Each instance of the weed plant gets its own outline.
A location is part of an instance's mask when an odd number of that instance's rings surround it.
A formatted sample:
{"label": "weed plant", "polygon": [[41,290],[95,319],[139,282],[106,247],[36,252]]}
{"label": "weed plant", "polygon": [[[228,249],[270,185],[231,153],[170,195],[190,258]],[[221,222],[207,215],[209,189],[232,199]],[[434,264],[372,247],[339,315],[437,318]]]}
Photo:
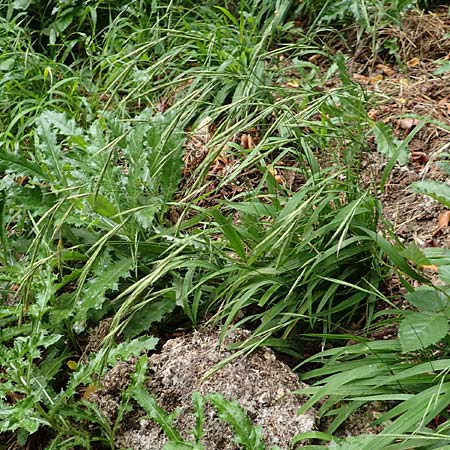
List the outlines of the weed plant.
{"label": "weed plant", "polygon": [[303,2],[298,8],[298,12],[308,17],[314,18],[314,26],[312,29],[316,26],[330,25],[334,27],[341,27],[346,26],[352,23],[356,23],[360,32],[371,32],[378,27],[388,25],[395,23],[400,24],[403,13],[415,7],[423,6],[416,0],[397,0],[393,1],[377,0],[370,0],[366,1],[354,0],[349,1],[343,0],[336,1],[324,0],[308,0]]}
{"label": "weed plant", "polygon": [[[11,435],[18,445],[36,446],[45,431],[44,449],[112,448],[120,422],[111,425],[85,391],[101,388],[101,376],[117,362],[155,349],[158,328],[189,323],[195,327],[207,319],[225,327],[248,326],[254,331],[251,340],[241,344],[241,353],[264,343],[296,355],[303,353],[295,344],[297,336],[314,332],[330,338],[362,317],[369,325],[375,316],[378,285],[393,268],[406,277],[419,277],[393,245],[376,232],[381,211],[378,200],[360,188],[358,162],[370,134],[374,134],[395,163],[403,147],[389,149],[389,132],[375,128],[366,114],[366,93],[349,79],[343,55],[330,56],[317,48],[300,32],[292,33],[291,14],[297,5],[290,1],[179,2],[44,2],[14,1],[1,6],[0,165],[1,314],[0,353],[1,376],[0,431]],[[337,380],[336,396],[354,395],[352,406],[339,413],[329,433],[333,433],[350,410],[374,398],[400,402],[384,419],[403,418],[403,426],[391,426],[386,433],[407,433],[422,418],[424,424],[447,401],[445,359],[435,362],[442,389],[431,385],[430,367],[402,354],[398,342],[374,343],[329,351],[310,360],[331,361],[309,375],[324,377],[312,391],[312,404]],[[189,141],[206,118],[213,124],[211,135],[204,143],[205,157],[194,169],[191,184],[185,183],[183,167]],[[258,432],[236,406],[214,395],[209,399],[230,424],[238,416],[246,448],[263,448]],[[165,419],[142,386],[146,366],[141,360],[129,398],[141,398],[148,413]],[[206,191],[212,166],[224,151],[234,160],[210,190]],[[437,398],[425,413],[406,414],[404,409],[425,396],[421,389]],[[109,328],[100,347],[88,349],[89,332],[109,323]],[[239,144],[239,136],[255,128],[260,138],[250,149]],[[225,187],[238,186],[243,175],[253,173],[251,187],[223,195]],[[277,179],[274,166],[300,181],[295,187]],[[323,54],[328,71],[307,60],[311,54]],[[200,448],[200,442],[180,443],[175,435],[172,448]],[[371,353],[370,367],[362,356],[369,348]],[[195,403],[200,418],[202,399],[195,397]],[[325,91],[324,85],[333,79],[336,87]],[[364,363],[348,377],[345,371]],[[321,410],[332,406],[332,397]]]}

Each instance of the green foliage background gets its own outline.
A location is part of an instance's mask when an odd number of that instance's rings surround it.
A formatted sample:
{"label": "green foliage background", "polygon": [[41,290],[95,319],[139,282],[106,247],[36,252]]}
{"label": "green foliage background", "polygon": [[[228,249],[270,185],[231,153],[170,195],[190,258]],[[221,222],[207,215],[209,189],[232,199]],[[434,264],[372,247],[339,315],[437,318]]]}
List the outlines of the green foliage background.
{"label": "green foliage background", "polygon": [[[314,32],[333,23],[338,29],[355,20],[360,35],[401,20],[403,12],[416,6],[415,2],[354,1],[350,2],[232,1],[198,3],[186,1],[54,1],[16,0],[0,5],[0,239],[1,243],[0,268],[0,430],[20,445],[37,443],[43,431],[48,437],[42,449],[112,448],[119,423],[110,424],[96,405],[79,395],[87,386],[101,387],[101,376],[118,361],[153,351],[159,329],[221,323],[224,335],[230,327],[249,326],[253,337],[237,346],[238,355],[264,344],[285,352],[301,364],[304,342],[329,342],[334,347],[305,360],[319,367],[302,375],[319,381],[303,393],[311,396],[305,408],[326,397],[319,414],[336,416],[327,433],[295,438],[321,449],[329,439],[336,448],[386,449],[391,448],[446,448],[448,421],[433,430],[426,426],[449,405],[446,349],[436,361],[428,349],[447,344],[449,315],[447,287],[412,289],[411,280],[430,284],[413,268],[427,261],[438,265],[448,284],[446,255],[425,254],[378,233],[382,212],[379,200],[359,185],[359,163],[370,135],[388,161],[381,188],[394,164],[408,162],[408,141],[397,140],[388,125],[373,123],[367,113],[371,99],[361,87],[351,81],[343,54],[330,54],[314,41]],[[366,331],[384,315],[375,309],[376,302],[390,303],[378,287],[394,270],[399,276],[416,311],[390,311],[400,323],[400,339],[378,343],[359,335],[355,346],[340,347],[341,340],[349,338],[351,324],[364,315]],[[374,400],[390,401],[394,407],[377,421],[388,424],[380,435],[341,442],[332,435],[351,412]],[[259,431],[237,405],[214,395],[204,399],[193,397],[200,418],[203,400],[212,402],[246,448],[263,448]],[[146,412],[157,411],[164,431],[173,437],[172,448],[200,448],[201,428],[193,432],[196,442],[184,443],[141,384],[146,371],[144,355],[122,408],[133,398],[143,398]],[[206,117],[214,124],[205,159],[197,166],[190,184],[182,183],[187,144]],[[207,193],[210,166],[225,149],[237,161]],[[83,356],[88,333],[106,319],[112,322],[101,347],[86,360]],[[236,186],[248,171],[255,174],[252,187],[207,203],[226,186]],[[296,189],[278,182],[272,169],[278,164],[303,182]],[[417,184],[415,188],[446,204],[448,195],[444,185]],[[253,149],[243,148],[236,137],[250,129],[257,129],[260,138]],[[296,27],[293,20],[299,14],[317,17],[307,30]],[[307,59],[315,53],[324,57],[326,70]],[[333,89],[324,88],[333,79]]]}

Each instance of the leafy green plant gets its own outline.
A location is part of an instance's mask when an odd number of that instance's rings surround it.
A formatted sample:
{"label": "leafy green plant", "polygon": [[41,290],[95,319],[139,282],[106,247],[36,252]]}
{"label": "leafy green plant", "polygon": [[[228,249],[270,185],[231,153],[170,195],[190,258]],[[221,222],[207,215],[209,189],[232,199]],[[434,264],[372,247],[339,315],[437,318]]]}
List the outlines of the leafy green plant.
{"label": "leafy green plant", "polygon": [[446,183],[434,181],[426,180],[414,182],[411,186],[414,191],[419,193],[424,194],[436,200],[442,204],[446,207],[450,207],[450,187]]}
{"label": "leafy green plant", "polygon": [[[444,284],[437,286],[426,284],[414,289],[410,285],[405,297],[416,310],[395,310],[400,319],[398,339],[385,342],[364,342],[350,347],[330,349],[304,362],[323,360],[323,367],[308,372],[304,378],[323,377],[311,387],[301,392],[312,396],[303,408],[308,408],[324,396],[328,397],[319,410],[319,415],[335,417],[328,429],[331,434],[356,410],[373,402],[386,402],[391,406],[387,412],[380,412],[373,425],[384,425],[383,430],[376,435],[363,435],[357,442],[358,448],[369,450],[407,448],[434,449],[450,446],[449,425],[447,411],[450,401],[447,345],[449,338],[449,271],[450,255],[448,249],[429,248],[421,250],[412,244],[399,252],[415,266],[435,265]],[[412,185],[415,191],[428,195],[445,204],[446,200],[446,184],[422,180]],[[336,448],[353,448],[354,442],[350,439],[329,445]],[[317,437],[321,439],[333,440],[332,435]],[[432,420],[437,417],[441,420],[437,426]],[[318,445],[309,448],[329,448]]]}
{"label": "leafy green plant", "polygon": [[[68,344],[67,340],[75,338],[61,317],[67,317],[65,307],[56,295],[57,287],[55,276],[48,271],[40,271],[33,277],[32,290],[37,292],[35,300],[22,315],[18,325],[17,307],[2,308],[2,332],[0,342],[0,363],[2,367],[1,404],[1,432],[13,431],[17,433],[19,444],[24,445],[28,437],[42,428],[50,430],[58,443],[62,437],[73,445],[82,443],[91,449],[92,431],[84,427],[83,420],[95,424],[97,433],[94,440],[106,443],[110,448],[114,448],[112,432],[107,421],[93,404],[79,398],[79,390],[84,386],[94,385],[103,372],[97,371],[98,361],[104,357],[105,351],[100,351],[88,363],[69,364],[74,346]],[[153,349],[158,340],[152,337],[142,337],[119,344],[108,354],[106,367],[113,365],[119,360],[125,360],[144,351]]]}
{"label": "leafy green plant", "polygon": [[[372,285],[376,285],[381,274],[370,261],[377,258],[378,246],[364,231],[364,227],[374,227],[377,221],[376,203],[373,198],[363,196],[356,200],[348,202],[342,195],[348,185],[337,181],[338,174],[322,179],[313,178],[295,195],[289,199],[278,196],[276,204],[270,205],[251,203],[228,204],[228,208],[242,212],[242,223],[256,223],[251,235],[246,235],[244,229],[235,229],[233,235],[223,230],[230,249],[238,254],[245,248],[249,249],[242,265],[227,270],[227,276],[216,291],[215,302],[221,302],[220,317],[225,318],[225,325],[230,324],[238,312],[253,305],[261,311],[253,315],[253,320],[261,321],[254,334],[284,329],[286,337],[302,317],[307,317],[312,326],[319,320],[325,330],[329,330],[335,321],[347,322],[358,308],[370,308],[370,304],[365,303]],[[261,219],[267,215],[275,219],[267,224]],[[360,263],[358,269],[354,264],[357,259]]]}
{"label": "leafy green plant", "polygon": [[[300,392],[312,395],[303,408],[308,408],[324,396],[329,396],[319,409],[319,415],[332,417],[333,419],[328,429],[331,434],[356,410],[365,404],[374,404],[371,402],[383,402],[391,408],[386,412],[381,411],[371,425],[384,425],[383,430],[375,435],[363,437],[359,448],[366,450],[404,448],[439,448],[450,443],[447,422],[434,428],[433,419],[441,414],[446,418],[445,411],[450,403],[450,394],[448,376],[448,361],[445,357],[428,360],[426,353],[420,360],[417,354],[402,353],[400,342],[396,340],[386,341],[364,342],[356,345],[328,350],[311,358],[308,362],[312,360],[321,360],[325,362],[322,368],[308,372],[304,378],[324,377],[311,387]],[[313,446],[309,448],[325,448],[325,446]]]}
{"label": "leafy green plant", "polygon": [[[49,431],[47,449],[114,447],[114,435],[145,373],[142,359],[115,424],[110,424],[94,404],[81,397],[82,389],[96,385],[108,366],[154,348],[153,331],[200,323],[205,316],[231,327],[252,323],[254,336],[240,351],[250,350],[263,342],[298,355],[294,338],[310,330],[327,334],[345,327],[362,315],[368,325],[375,316],[375,299],[382,297],[376,287],[393,265],[407,277],[417,275],[377,231],[380,203],[358,187],[358,160],[370,134],[376,134],[379,147],[394,161],[406,157],[406,143],[396,142],[389,130],[371,123],[366,112],[367,93],[348,76],[343,55],[330,56],[291,23],[294,2],[261,0],[195,3],[191,1],[173,2],[50,1],[19,0],[0,6],[0,145],[0,275],[1,431],[14,433],[20,445],[32,446],[40,430]],[[262,448],[260,433],[237,406],[216,396],[193,399],[197,420],[192,442],[179,442],[170,420],[141,390],[148,414],[159,418],[173,438],[172,448],[200,448],[204,402],[211,402],[246,448]],[[324,8],[319,22],[355,16],[362,27],[388,20],[389,7],[385,2],[321,4],[304,3],[305,8]],[[100,349],[85,363],[87,335],[106,319],[110,325]],[[201,147],[195,148],[196,127],[210,117],[211,128]],[[192,150],[205,155],[186,182],[187,162]],[[229,161],[223,174],[211,175],[211,168],[224,153]],[[251,130],[257,137],[252,148],[245,148],[240,138]],[[330,69],[307,60],[320,52]],[[412,2],[396,2],[392,7],[396,17]],[[323,89],[337,75],[342,86]]]}
{"label": "leafy green plant", "polygon": [[428,286],[422,286],[411,292],[406,295],[407,300],[419,310],[416,312],[404,312],[405,316],[399,327],[399,337],[403,351],[414,351],[423,349],[443,341],[449,333],[449,307],[450,299],[448,289]]}
{"label": "leafy green plant", "polygon": [[409,159],[408,145],[426,122],[426,119],[422,119],[420,123],[413,129],[403,141],[395,137],[391,128],[387,125],[383,123],[373,123],[373,132],[377,146],[377,150],[383,155],[388,158],[388,161],[382,175],[380,186],[382,190],[395,164],[406,165]]}
{"label": "leafy green plant", "polygon": [[322,0],[309,0],[302,3],[298,10],[309,17],[315,17],[314,22],[315,25],[345,25],[351,23],[356,23],[359,27],[370,31],[372,28],[381,24],[394,23],[399,21],[401,14],[417,5],[417,0],[397,0],[393,2],[387,2],[384,0],[372,0],[366,1],[356,0],[348,1],[342,0],[338,1]]}

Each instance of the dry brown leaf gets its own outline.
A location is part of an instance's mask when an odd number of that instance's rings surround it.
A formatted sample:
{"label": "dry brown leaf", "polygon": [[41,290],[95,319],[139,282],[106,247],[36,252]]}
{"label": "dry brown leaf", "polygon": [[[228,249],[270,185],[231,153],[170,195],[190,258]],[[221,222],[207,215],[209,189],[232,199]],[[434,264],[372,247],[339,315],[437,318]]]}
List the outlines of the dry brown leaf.
{"label": "dry brown leaf", "polygon": [[220,152],[218,156],[216,158],[214,162],[220,162],[224,164],[224,165],[228,165],[229,164],[229,160],[228,155],[224,152]]}
{"label": "dry brown leaf", "polygon": [[397,124],[403,129],[408,130],[415,126],[419,123],[419,120],[418,119],[408,118],[402,118],[404,119],[399,119],[397,120]]}
{"label": "dry brown leaf", "polygon": [[438,272],[438,267],[435,265],[422,265],[422,269],[427,270],[433,272]]}
{"label": "dry brown leaf", "polygon": [[416,57],[413,58],[407,62],[407,66],[410,67],[414,67],[420,64],[420,59]]}
{"label": "dry brown leaf", "polygon": [[375,68],[383,72],[386,76],[390,77],[394,75],[395,73],[395,71],[389,67],[383,64],[377,64]]}
{"label": "dry brown leaf", "polygon": [[249,149],[249,135],[244,133],[243,135],[242,133],[240,140],[240,144],[243,149]]}
{"label": "dry brown leaf", "polygon": [[429,158],[427,154],[425,152],[421,151],[415,151],[410,153],[410,159],[412,162],[416,162],[420,164],[424,164],[428,162]]}
{"label": "dry brown leaf", "polygon": [[204,144],[208,143],[211,140],[212,136],[211,127],[212,129],[213,120],[211,117],[207,116],[208,117],[203,118],[200,122],[193,134],[193,137],[197,140]]}
{"label": "dry brown leaf", "polygon": [[285,182],[284,177],[278,173],[277,169],[271,164],[267,164],[267,169],[272,176],[274,177],[275,181],[279,184],[284,184]]}
{"label": "dry brown leaf", "polygon": [[321,57],[323,55],[319,54],[315,54],[311,56],[308,59],[309,62],[314,63],[318,61]]}
{"label": "dry brown leaf", "polygon": [[170,106],[170,102],[168,98],[163,97],[162,96],[156,105],[157,112],[158,111],[162,113],[163,113],[168,110]]}
{"label": "dry brown leaf", "polygon": [[448,227],[448,226],[450,219],[450,211],[446,211],[441,214],[440,214],[438,218],[438,222],[437,226],[433,229],[432,234],[433,237],[437,236],[444,228]]}
{"label": "dry brown leaf", "polygon": [[106,102],[110,99],[111,95],[107,93],[101,93],[99,96],[99,101],[102,102]]}
{"label": "dry brown leaf", "polygon": [[96,386],[92,385],[90,385],[86,387],[83,393],[82,398],[85,400],[89,400],[90,395],[97,391],[98,390]]}
{"label": "dry brown leaf", "polygon": [[299,86],[299,85],[298,81],[293,80],[286,83],[287,88],[288,87],[293,88],[298,88]]}
{"label": "dry brown leaf", "polygon": [[383,75],[379,74],[372,76],[368,79],[369,83],[373,84],[383,80]]}
{"label": "dry brown leaf", "polygon": [[16,392],[6,392],[6,398],[9,404],[14,404],[18,402],[23,399],[24,396],[23,395]]}
{"label": "dry brown leaf", "polygon": [[274,168],[272,164],[267,164],[267,169],[271,175],[275,177],[277,175],[277,171],[276,168]]}
{"label": "dry brown leaf", "polygon": [[359,82],[365,83],[369,83],[369,78],[363,75],[359,74],[353,74],[353,79]]}
{"label": "dry brown leaf", "polygon": [[15,178],[15,182],[21,186],[23,186],[27,184],[29,180],[29,177],[27,176],[18,176]]}
{"label": "dry brown leaf", "polygon": [[255,147],[255,143],[252,136],[249,133],[248,136],[248,149],[253,149]]}
{"label": "dry brown leaf", "polygon": [[374,120],[376,120],[378,117],[378,112],[375,110],[370,110],[368,113],[368,115],[369,119]]}
{"label": "dry brown leaf", "polygon": [[438,101],[438,105],[441,107],[445,108],[447,111],[447,113],[450,113],[450,104],[448,96],[445,97]]}

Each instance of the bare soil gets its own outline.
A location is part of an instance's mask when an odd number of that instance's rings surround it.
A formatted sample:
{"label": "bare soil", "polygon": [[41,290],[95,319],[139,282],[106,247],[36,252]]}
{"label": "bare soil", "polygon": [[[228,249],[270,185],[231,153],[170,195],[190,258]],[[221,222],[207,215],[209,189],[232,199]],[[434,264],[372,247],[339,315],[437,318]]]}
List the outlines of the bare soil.
{"label": "bare soil", "polygon": [[[370,119],[390,125],[398,139],[405,139],[417,127],[421,127],[409,144],[409,161],[405,166],[396,165],[393,169],[383,192],[375,192],[382,202],[385,218],[393,224],[395,233],[404,243],[415,242],[419,247],[436,246],[447,246],[450,242],[450,233],[446,228],[434,233],[439,215],[443,212],[443,207],[427,197],[415,193],[409,188],[412,182],[422,180],[446,181],[448,177],[439,167],[437,163],[450,148],[448,140],[450,131],[444,127],[450,125],[450,74],[434,74],[439,65],[435,61],[450,59],[450,16],[446,7],[430,13],[412,12],[406,16],[401,27],[392,26],[379,30],[376,38],[378,53],[373,52],[371,35],[359,40],[351,32],[346,38],[346,44],[332,39],[329,43],[337,51],[343,51],[348,59],[347,67],[354,81],[361,84],[373,97],[374,107],[368,112]],[[261,170],[255,167],[237,176],[232,182],[221,185],[221,181],[241,163],[230,149],[216,149],[212,143],[215,125],[207,116],[192,132],[185,145],[184,170],[180,196],[186,200],[201,198],[199,205],[207,207],[253,189],[260,182],[262,175]],[[387,160],[377,152],[375,144],[372,140],[368,145],[371,151],[362,154],[362,181],[365,186],[374,189],[378,186]],[[276,167],[268,167],[277,182],[294,191],[298,190],[303,184],[299,170],[291,170],[293,161],[279,161]],[[229,141],[239,144],[245,149],[252,149],[259,140],[259,131],[255,128],[237,134]],[[389,54],[387,42],[396,44],[395,54]],[[206,173],[201,173],[197,170],[206,159]],[[321,55],[313,55],[310,59],[320,65]],[[179,219],[179,211],[174,211],[171,218],[174,223]],[[336,87],[337,80],[328,84],[329,89]],[[289,60],[285,59],[282,65],[289,65]]]}
{"label": "bare soil", "polygon": [[[435,12],[426,13],[412,12],[405,18],[401,28],[391,27],[379,31],[377,38],[380,47],[388,40],[395,42],[398,48],[395,57],[387,54],[384,59],[375,60],[369,52],[359,51],[359,55],[350,55],[349,69],[355,81],[359,82],[378,98],[378,103],[369,113],[370,118],[390,125],[399,139],[405,139],[417,127],[421,127],[409,144],[409,160],[407,165],[394,167],[384,191],[377,193],[382,202],[385,219],[393,223],[395,233],[404,242],[414,242],[420,247],[438,246],[447,247],[450,243],[450,234],[446,228],[436,232],[437,220],[444,210],[443,206],[428,197],[414,193],[410,187],[411,183],[420,180],[448,181],[448,177],[437,164],[449,149],[449,130],[444,127],[450,125],[450,74],[445,73],[438,75],[434,73],[439,66],[436,61],[450,59],[450,17],[448,9],[444,8]],[[372,143],[373,152],[366,154],[363,173],[367,184],[378,185],[386,162]]]}
{"label": "bare soil", "polygon": [[[282,449],[288,450],[291,439],[297,434],[310,431],[314,428],[316,413],[313,409],[302,415],[296,415],[303,402],[303,398],[293,393],[304,386],[286,364],[278,360],[271,349],[261,348],[249,355],[241,355],[209,376],[204,376],[232,353],[224,347],[234,342],[245,340],[251,335],[249,331],[238,329],[229,335],[221,346],[219,342],[219,330],[204,329],[167,341],[159,352],[149,357],[147,387],[162,408],[171,413],[180,409],[173,423],[185,439],[193,440],[190,432],[195,426],[192,401],[192,393],[196,391],[203,395],[213,392],[221,393],[226,399],[237,401],[254,423],[262,426],[264,440],[268,446],[278,445]],[[145,414],[141,407],[135,406],[122,420],[116,438],[117,447],[138,450],[160,450],[167,441],[166,436],[154,422],[144,418]],[[103,389],[91,395],[90,400],[95,401],[112,424],[115,421],[121,400],[121,393],[128,385],[134,369],[134,361],[119,363],[106,374],[102,381]],[[204,433],[202,443],[206,449],[237,450],[241,447],[233,440],[234,432],[228,424],[220,421],[212,405],[205,404]]]}

